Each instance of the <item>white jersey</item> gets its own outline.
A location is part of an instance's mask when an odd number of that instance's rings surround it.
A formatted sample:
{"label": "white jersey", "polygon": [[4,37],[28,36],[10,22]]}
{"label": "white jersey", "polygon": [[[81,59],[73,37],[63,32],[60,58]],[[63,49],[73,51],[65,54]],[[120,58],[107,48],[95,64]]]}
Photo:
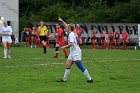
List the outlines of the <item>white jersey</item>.
{"label": "white jersey", "polygon": [[68,43],[72,43],[70,42],[74,43],[74,45],[70,47],[70,55],[81,56],[82,52],[81,54],[81,50],[78,44],[78,37],[75,37],[77,36],[73,33],[75,32],[71,32],[68,37]]}
{"label": "white jersey", "polygon": [[[11,26],[6,26],[8,27],[3,26],[2,28],[1,26],[0,33],[5,34],[12,34],[12,30]],[[11,36],[2,36],[2,42],[6,42],[11,43],[12,41]]]}

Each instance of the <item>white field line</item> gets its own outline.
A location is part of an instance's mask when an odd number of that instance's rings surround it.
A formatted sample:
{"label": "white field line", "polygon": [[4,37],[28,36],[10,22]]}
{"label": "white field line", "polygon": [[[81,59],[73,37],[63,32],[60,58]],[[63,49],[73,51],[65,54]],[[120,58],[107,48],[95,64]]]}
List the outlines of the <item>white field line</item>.
{"label": "white field line", "polygon": [[[31,64],[27,65],[29,64],[23,65],[15,65],[11,66],[13,65],[9,66],[4,66],[7,68],[15,68],[28,67],[42,66],[56,65],[62,65],[66,63],[47,63],[49,64],[45,63],[47,64]],[[109,60],[105,59],[107,60],[101,59],[103,60],[96,60],[96,59],[88,61],[82,61],[85,63],[91,62],[95,63],[102,62],[117,62],[130,61],[139,61],[140,59],[129,59],[125,58],[127,59],[116,59],[118,60],[114,59],[113,60],[111,59],[112,60],[108,59]]]}
{"label": "white field line", "polygon": [[[91,58],[91,60],[140,60],[140,59],[136,58],[131,59],[129,58],[124,58],[120,59],[119,57],[119,59],[115,58]],[[50,59],[67,59],[65,58],[43,58],[39,57],[37,58],[15,58],[17,59],[12,58],[12,60],[23,59],[23,60],[26,59],[35,60],[33,59],[37,60]]]}
{"label": "white field line", "polygon": [[24,65],[19,65],[7,66],[4,67],[8,68],[15,68],[28,67],[32,67],[39,66],[43,66],[56,65],[62,65],[64,63],[51,63],[49,64],[34,64],[26,65],[28,64]]}

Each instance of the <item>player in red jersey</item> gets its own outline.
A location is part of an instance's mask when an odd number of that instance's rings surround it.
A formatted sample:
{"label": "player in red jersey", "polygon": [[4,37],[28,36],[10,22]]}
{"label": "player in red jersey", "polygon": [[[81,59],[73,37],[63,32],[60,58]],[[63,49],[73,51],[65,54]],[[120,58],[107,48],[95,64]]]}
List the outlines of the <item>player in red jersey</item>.
{"label": "player in red jersey", "polygon": [[31,30],[31,49],[33,46],[36,47],[38,34],[36,29],[35,28],[34,26]]}
{"label": "player in red jersey", "polygon": [[106,35],[105,31],[102,31],[100,34],[100,36],[101,48],[105,48],[103,49],[107,48],[106,43]]}
{"label": "player in red jersey", "polygon": [[109,42],[109,46],[108,47],[112,49],[113,49],[114,38],[114,34],[111,30],[109,34],[108,33]]}
{"label": "player in red jersey", "polygon": [[26,47],[29,47],[30,45],[30,29],[28,28],[23,28],[25,29],[21,32],[23,32],[25,36],[25,43]]}
{"label": "player in red jersey", "polygon": [[79,42],[80,43],[78,43],[80,47],[82,45],[81,32],[81,28],[79,24],[76,25],[76,30]]}
{"label": "player in red jersey", "polygon": [[[61,28],[59,24],[56,24],[56,33],[54,34],[56,38],[56,47],[55,54],[54,58],[58,58],[59,51],[59,47],[61,47],[65,45],[66,43],[64,37],[64,32],[62,28]],[[66,59],[68,56],[68,54],[66,49],[64,47],[63,51]]]}
{"label": "player in red jersey", "polygon": [[118,48],[117,47],[117,45],[119,50],[120,48],[120,32],[118,31],[117,30],[114,34],[115,42],[114,49]]}
{"label": "player in red jersey", "polygon": [[125,30],[122,34],[122,38],[124,47],[124,49],[128,49],[127,42],[128,44],[128,34]]}
{"label": "player in red jersey", "polygon": [[96,32],[94,30],[92,34],[91,32],[91,37],[92,49],[96,49]]}

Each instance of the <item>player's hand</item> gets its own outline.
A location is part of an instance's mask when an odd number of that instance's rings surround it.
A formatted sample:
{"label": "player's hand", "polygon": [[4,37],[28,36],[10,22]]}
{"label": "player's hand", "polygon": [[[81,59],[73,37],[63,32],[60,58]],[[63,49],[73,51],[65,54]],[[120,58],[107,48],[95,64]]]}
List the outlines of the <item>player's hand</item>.
{"label": "player's hand", "polygon": [[58,17],[59,22],[60,21],[63,21],[62,18]]}
{"label": "player's hand", "polygon": [[60,47],[63,49],[64,49],[67,47],[65,46]]}

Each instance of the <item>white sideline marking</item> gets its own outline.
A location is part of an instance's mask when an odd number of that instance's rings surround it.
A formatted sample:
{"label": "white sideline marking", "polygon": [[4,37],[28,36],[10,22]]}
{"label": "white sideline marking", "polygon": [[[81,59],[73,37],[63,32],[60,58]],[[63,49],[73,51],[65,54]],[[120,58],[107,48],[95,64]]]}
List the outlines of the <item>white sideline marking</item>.
{"label": "white sideline marking", "polygon": [[[116,59],[112,60],[109,60],[112,58],[107,59],[105,60],[106,59],[100,60],[93,59],[90,61],[82,61],[85,63],[91,62],[95,63],[102,62],[116,62],[129,61],[135,61],[140,60],[140,59],[126,59],[128,58],[123,59],[119,59],[115,60]],[[27,65],[29,64],[25,65],[18,65],[8,66],[4,66],[7,68],[14,68],[27,67],[41,66],[57,65],[61,65],[66,63],[50,63],[48,64],[37,64]]]}

